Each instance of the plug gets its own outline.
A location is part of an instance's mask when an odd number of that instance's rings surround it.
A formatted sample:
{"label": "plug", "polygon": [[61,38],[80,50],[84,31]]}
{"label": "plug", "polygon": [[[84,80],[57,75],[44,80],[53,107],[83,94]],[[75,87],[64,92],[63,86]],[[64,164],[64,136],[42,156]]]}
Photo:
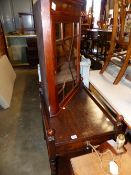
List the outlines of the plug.
{"label": "plug", "polygon": [[109,164],[109,170],[112,175],[118,175],[118,166],[114,161],[110,161]]}

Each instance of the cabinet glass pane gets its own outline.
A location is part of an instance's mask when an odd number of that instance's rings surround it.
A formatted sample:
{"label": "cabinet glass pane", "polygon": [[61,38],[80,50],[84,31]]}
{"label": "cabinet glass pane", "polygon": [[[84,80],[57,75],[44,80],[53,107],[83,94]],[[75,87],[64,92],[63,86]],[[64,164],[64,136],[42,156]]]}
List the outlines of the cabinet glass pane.
{"label": "cabinet glass pane", "polygon": [[55,26],[56,30],[56,40],[61,39],[62,35],[61,37],[61,23],[57,23]]}
{"label": "cabinet glass pane", "polygon": [[77,32],[77,23],[74,23],[74,35],[80,34]]}
{"label": "cabinet glass pane", "polygon": [[73,35],[73,23],[65,23],[63,26],[63,36],[65,37],[69,37]]}
{"label": "cabinet glass pane", "polygon": [[[61,102],[74,87],[76,84],[77,66],[76,67],[77,61],[77,37],[74,37],[73,34],[73,23],[71,24],[64,24],[63,26],[63,30],[65,33],[64,38],[60,40],[56,40],[56,83],[58,95],[59,102]],[[70,37],[66,37],[69,36],[70,34]],[[68,29],[69,26],[69,31]],[[62,33],[61,34],[62,36]]]}

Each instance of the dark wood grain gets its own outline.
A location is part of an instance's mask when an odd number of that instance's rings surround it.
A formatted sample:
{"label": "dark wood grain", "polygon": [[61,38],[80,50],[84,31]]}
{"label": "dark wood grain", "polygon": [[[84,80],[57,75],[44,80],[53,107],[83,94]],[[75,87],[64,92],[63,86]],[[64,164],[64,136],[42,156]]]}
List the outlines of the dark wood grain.
{"label": "dark wood grain", "polygon": [[[50,122],[51,129],[52,128],[56,130],[56,135],[55,133],[56,139],[56,144],[59,143],[63,144],[63,142],[74,142],[71,138],[72,135],[77,135],[79,141],[79,137],[81,139],[82,137],[87,139],[93,136],[96,136],[104,133],[113,131],[113,124],[109,121],[107,121],[107,117],[87,94],[84,89],[80,89],[75,96],[61,112],[56,117],[51,119]],[[98,124],[101,123],[102,123],[102,125]]]}
{"label": "dark wood grain", "polygon": [[[65,108],[65,109],[61,110],[59,114],[54,117],[50,118],[48,115],[48,110],[46,110],[43,97],[41,96],[41,103],[43,113],[42,114],[45,130],[45,136],[47,144],[49,156],[49,158],[52,158],[50,162],[52,170],[54,173],[54,168],[52,168],[52,163],[56,168],[56,174],[58,170],[59,171],[62,172],[56,167],[63,166],[57,164],[59,157],[65,157],[64,160],[67,159],[66,156],[68,154],[72,154],[73,152],[77,154],[80,150],[86,149],[87,145],[87,141],[93,144],[93,145],[97,145],[102,143],[107,140],[115,138],[116,132],[115,124],[108,120],[108,116],[105,111],[100,109],[97,105],[90,97],[86,91],[82,88],[76,93],[73,99],[69,102]],[[55,134],[53,136],[54,140],[50,140],[49,134],[47,134],[50,129],[55,131]],[[76,140],[71,139],[72,134],[77,136]]]}

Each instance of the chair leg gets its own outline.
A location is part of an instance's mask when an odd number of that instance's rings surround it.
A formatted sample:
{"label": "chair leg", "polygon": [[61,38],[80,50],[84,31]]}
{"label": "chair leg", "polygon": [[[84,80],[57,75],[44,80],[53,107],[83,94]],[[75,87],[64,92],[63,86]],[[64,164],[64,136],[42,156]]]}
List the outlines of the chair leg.
{"label": "chair leg", "polygon": [[109,53],[105,61],[104,65],[100,71],[99,73],[102,74],[106,69],[111,59],[112,55],[112,52],[110,55]]}
{"label": "chair leg", "polygon": [[126,65],[123,64],[123,65],[118,74],[114,82],[112,83],[115,85],[117,85],[121,79],[125,72],[128,66],[128,64]]}
{"label": "chair leg", "polygon": [[118,84],[118,83],[121,79],[125,72],[127,68],[129,63],[129,59],[131,54],[131,50],[127,51],[127,54],[124,62],[115,80],[113,83],[114,85]]}

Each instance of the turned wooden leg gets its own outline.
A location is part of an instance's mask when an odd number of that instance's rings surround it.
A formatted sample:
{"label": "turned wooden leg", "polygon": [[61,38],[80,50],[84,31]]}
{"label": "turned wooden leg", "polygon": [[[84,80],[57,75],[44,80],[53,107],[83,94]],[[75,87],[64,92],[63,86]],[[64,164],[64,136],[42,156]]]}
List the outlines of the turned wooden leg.
{"label": "turned wooden leg", "polygon": [[116,138],[117,136],[117,135],[123,132],[122,127],[123,129],[123,123],[122,125],[123,118],[124,117],[118,114],[117,117],[117,122],[115,127],[116,133]]}
{"label": "turned wooden leg", "polygon": [[51,171],[51,175],[57,175],[56,172],[57,174],[56,167],[56,159],[52,160],[50,160],[50,165]]}
{"label": "turned wooden leg", "polygon": [[55,141],[55,130],[51,129],[47,130],[47,141],[48,147],[47,145],[49,157],[50,162],[51,174],[52,175],[57,175],[57,170],[56,166],[57,168],[56,161],[56,156]]}

